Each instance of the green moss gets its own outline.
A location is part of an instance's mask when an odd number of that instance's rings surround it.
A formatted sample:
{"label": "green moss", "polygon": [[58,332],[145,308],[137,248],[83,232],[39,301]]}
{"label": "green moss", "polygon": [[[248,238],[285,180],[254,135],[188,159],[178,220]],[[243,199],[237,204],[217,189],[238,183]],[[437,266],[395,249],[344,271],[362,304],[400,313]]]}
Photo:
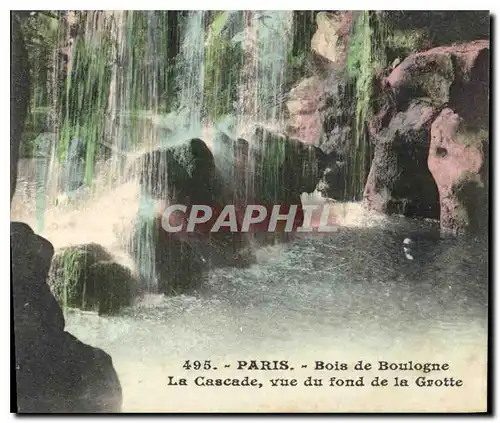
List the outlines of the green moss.
{"label": "green moss", "polygon": [[431,46],[431,41],[429,31],[426,29],[422,29],[400,30],[396,29],[389,32],[386,42],[388,61],[391,62],[396,58],[403,58],[414,52],[424,51]]}
{"label": "green moss", "polygon": [[94,301],[93,297],[88,299],[89,291],[86,286],[86,265],[87,259],[85,251],[81,249],[74,249],[70,248],[59,253],[54,256],[49,277],[49,284],[54,295],[62,307],[74,307],[86,310]]}
{"label": "green moss", "polygon": [[243,51],[241,43],[234,43],[222,34],[222,30],[228,19],[229,14],[228,10],[223,12],[217,12],[216,17],[212,23],[209,31],[205,49],[204,68],[204,114],[211,119],[215,120],[233,111],[233,104],[237,99],[239,79],[241,69],[243,61]]}
{"label": "green moss", "polygon": [[374,94],[373,85],[374,78],[381,74],[387,66],[387,58],[385,50],[385,41],[387,37],[388,28],[382,14],[378,12],[363,11],[358,13],[355,18],[353,31],[350,37],[347,62],[348,78],[355,80],[355,118],[353,156],[349,165],[353,176],[349,190],[354,198],[359,198],[363,190],[369,165],[369,159],[371,155],[367,132],[368,125],[373,115],[373,98]]}
{"label": "green moss", "polygon": [[121,308],[130,304],[133,278],[129,270],[111,260],[109,253],[97,244],[87,244],[68,248],[58,251],[54,256],[48,278],[49,285],[55,297],[62,307],[78,308],[82,310],[98,311],[100,313],[112,313],[117,311]]}
{"label": "green moss", "polygon": [[118,312],[122,307],[129,306],[131,302],[131,292],[133,280],[130,270],[112,261],[101,261],[91,266],[89,270],[89,278],[95,281],[97,285],[96,289],[98,304],[98,310],[99,314],[112,314]]}

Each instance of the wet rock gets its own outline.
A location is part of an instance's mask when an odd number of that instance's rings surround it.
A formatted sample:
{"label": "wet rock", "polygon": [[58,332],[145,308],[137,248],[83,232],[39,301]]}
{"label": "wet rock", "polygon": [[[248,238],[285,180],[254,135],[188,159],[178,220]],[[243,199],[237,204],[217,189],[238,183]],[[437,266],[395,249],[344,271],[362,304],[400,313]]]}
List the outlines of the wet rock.
{"label": "wet rock", "polygon": [[318,110],[319,104],[319,100],[323,87],[323,82],[321,78],[314,76],[303,80],[290,91],[288,95],[288,100],[286,104],[289,116],[287,120],[287,133],[292,137],[298,138],[305,143],[314,145],[318,145],[319,139],[321,132],[321,123],[320,114]]}
{"label": "wet rock", "polygon": [[487,130],[475,128],[467,128],[465,120],[452,110],[446,107],[432,124],[430,148],[428,158],[428,167],[433,176],[438,188],[440,197],[440,221],[442,231],[454,234],[460,234],[484,230],[487,225],[488,209],[488,197],[487,192],[489,135]]}
{"label": "wet rock", "polygon": [[207,261],[193,245],[188,242],[184,242],[169,234],[160,231],[160,239],[155,244],[156,267],[158,276],[158,287],[159,291],[167,295],[178,295],[191,292],[201,287],[209,269]]}
{"label": "wet rock", "polygon": [[194,204],[210,203],[213,199],[213,184],[215,176],[215,167],[213,155],[205,143],[197,137],[174,147],[164,147],[144,154],[137,163],[140,175],[140,182],[146,194],[158,199],[166,199],[177,200],[182,204],[188,201]]}
{"label": "wet rock", "polygon": [[326,155],[317,147],[303,143],[297,139],[291,138],[257,125],[250,134],[248,139],[250,147],[249,158],[253,171],[253,187],[252,198],[260,204],[272,205],[277,204],[287,205],[300,204],[300,195],[305,192],[310,193],[314,191],[326,167]]}
{"label": "wet rock", "polygon": [[430,104],[423,101],[413,101],[407,110],[397,113],[386,128],[379,133],[377,138],[372,140],[375,144],[374,155],[365,188],[364,201],[368,208],[385,213],[434,218],[439,217],[439,197],[436,184],[427,166],[427,159],[430,142],[430,127],[435,115],[435,110]]}
{"label": "wet rock", "polygon": [[353,19],[353,12],[347,11],[333,13],[329,12],[321,12],[317,14],[316,19],[318,28],[311,41],[311,49],[317,54],[325,58],[330,62],[328,67],[333,68],[344,68],[346,63],[348,48],[348,38]]}
{"label": "wet rock", "polygon": [[342,71],[331,71],[323,82],[323,92],[320,97],[318,109],[322,125],[319,146],[327,155],[328,170],[324,176],[321,190],[324,196],[345,201],[347,192],[348,182],[354,178],[349,170],[351,159],[355,154],[353,141],[354,133],[354,119],[355,113],[354,88],[352,83]]}
{"label": "wet rock", "polygon": [[63,248],[55,253],[50,269],[48,282],[54,295],[60,304],[84,310],[98,311],[100,315],[117,312],[120,308],[130,305],[135,281],[130,270],[113,261],[111,254],[98,244],[85,244]]}
{"label": "wet rock", "polygon": [[347,165],[345,161],[332,160],[328,165],[318,185],[317,189],[322,195],[324,197],[336,200],[345,200],[348,189],[348,174]]}
{"label": "wet rock", "polygon": [[[194,205],[215,205],[221,199],[222,177],[217,173],[213,154],[202,140],[195,138],[173,147],[161,148],[143,155],[138,162],[144,207],[139,211],[135,231],[130,241],[131,249],[141,273],[141,277],[148,281],[156,280],[159,291],[168,295],[176,295],[194,290],[199,287],[203,279],[203,272],[208,268],[200,253],[194,249],[190,242],[193,235],[183,231],[176,233],[168,233],[162,225],[163,214],[169,205],[181,204],[187,207]],[[186,221],[184,215],[181,220]]]}
{"label": "wet rock", "polygon": [[322,135],[320,143],[320,147],[325,153],[329,154],[333,152],[344,157],[348,155],[350,151],[349,149],[352,144],[353,125],[355,113],[354,86],[345,73],[337,71],[331,71],[324,82],[324,89],[319,100],[319,109],[322,125]]}
{"label": "wet rock", "polygon": [[121,387],[110,356],[101,350],[84,344],[70,334],[64,331],[64,319],[62,311],[52,294],[46,281],[54,252],[52,245],[42,237],[35,235],[29,226],[23,223],[11,222],[11,247],[14,319],[16,383],[18,413],[120,412],[122,397]]}

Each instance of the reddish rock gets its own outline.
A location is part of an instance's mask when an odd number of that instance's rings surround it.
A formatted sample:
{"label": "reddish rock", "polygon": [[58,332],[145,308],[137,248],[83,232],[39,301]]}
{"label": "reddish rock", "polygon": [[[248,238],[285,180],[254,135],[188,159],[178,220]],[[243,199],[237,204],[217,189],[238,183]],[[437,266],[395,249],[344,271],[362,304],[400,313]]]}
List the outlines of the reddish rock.
{"label": "reddish rock", "polygon": [[[413,54],[404,59],[380,85],[378,98],[379,107],[369,126],[370,139],[375,148],[371,169],[365,188],[365,205],[380,212],[430,217],[441,217],[441,226],[444,231],[459,233],[479,228],[485,221],[484,213],[476,208],[479,201],[485,201],[486,195],[484,170],[487,152],[487,131],[477,128],[487,128],[489,120],[489,40],[480,40],[461,44],[437,47],[427,51]],[[436,212],[432,200],[437,193],[439,204]]]}
{"label": "reddish rock", "polygon": [[427,51],[413,54],[404,59],[392,72],[387,78],[386,82],[392,91],[396,107],[400,110],[414,98],[426,98],[430,100],[433,106],[438,108],[447,105],[457,111],[460,115],[469,120],[483,120],[488,117],[489,73],[489,40],[479,40],[463,44],[437,47]]}
{"label": "reddish rock", "polygon": [[296,138],[307,144],[317,145],[321,133],[322,125],[318,109],[319,103],[319,98],[322,91],[323,83],[318,77],[311,77],[303,80],[294,88],[289,92],[289,99],[286,104],[289,113],[289,117],[287,123],[287,134]]}
{"label": "reddish rock", "polygon": [[445,108],[432,124],[430,149],[428,159],[428,166],[437,184],[440,197],[440,215],[441,229],[445,232],[456,234],[478,231],[486,222],[487,216],[487,165],[488,135],[487,131],[478,129],[467,129],[464,119],[451,109]]}
{"label": "reddish rock", "polygon": [[323,90],[323,81],[315,75],[313,77],[304,79],[294,88],[289,92],[289,99],[286,104],[288,110],[289,116],[287,123],[287,134],[302,141],[307,144],[317,145],[321,134],[321,118],[318,110],[319,104],[319,98]]}
{"label": "reddish rock", "polygon": [[311,41],[311,48],[314,53],[321,57],[327,59],[324,63],[325,67],[331,69],[341,69],[345,67],[347,58],[349,34],[353,23],[353,11],[343,11],[334,13],[328,12],[322,12],[318,13],[316,20],[318,28]]}

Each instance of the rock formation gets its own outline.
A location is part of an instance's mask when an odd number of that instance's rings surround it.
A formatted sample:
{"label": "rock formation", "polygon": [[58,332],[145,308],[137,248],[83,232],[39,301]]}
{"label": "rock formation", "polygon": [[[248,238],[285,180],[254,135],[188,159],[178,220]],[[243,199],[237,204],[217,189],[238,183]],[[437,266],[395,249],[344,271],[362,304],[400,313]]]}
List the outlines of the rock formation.
{"label": "rock formation", "polygon": [[485,198],[485,185],[487,181],[487,164],[489,105],[489,43],[486,39],[468,43],[434,48],[424,52],[411,54],[398,65],[384,82],[384,96],[389,100],[371,123],[371,139],[376,148],[365,191],[365,204],[375,210],[412,216],[440,218],[442,231],[455,233],[473,231],[481,226],[480,221],[485,221],[484,216],[473,216],[478,199]]}
{"label": "rock formation", "polygon": [[15,362],[18,411],[22,413],[51,413],[120,412],[122,397],[121,387],[110,356],[102,350],[86,345],[64,330],[65,323],[62,311],[52,294],[46,281],[54,250],[49,241],[33,233],[27,224],[12,222],[11,227],[11,244],[14,321]]}

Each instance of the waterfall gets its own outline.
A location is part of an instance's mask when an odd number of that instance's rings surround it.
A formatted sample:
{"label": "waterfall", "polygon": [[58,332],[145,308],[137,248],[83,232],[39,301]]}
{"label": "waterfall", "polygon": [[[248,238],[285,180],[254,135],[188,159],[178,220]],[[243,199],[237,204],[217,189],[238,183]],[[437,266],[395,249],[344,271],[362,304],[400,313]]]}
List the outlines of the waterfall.
{"label": "waterfall", "polygon": [[[169,12],[165,11],[82,11],[63,13],[52,22],[57,25],[57,40],[54,44],[52,66],[48,94],[36,98],[47,98],[46,106],[52,113],[46,124],[53,135],[50,157],[37,173],[45,176],[38,201],[39,219],[43,224],[45,208],[53,208],[62,212],[69,207],[59,201],[60,193],[64,192],[72,205],[68,210],[87,210],[98,221],[104,211],[95,209],[95,201],[144,171],[137,164],[136,157],[149,151],[172,146],[194,137],[202,138],[212,149],[219,172],[228,184],[236,177],[234,158],[241,155],[232,142],[224,144],[223,139],[228,137],[234,141],[255,122],[280,131],[284,125],[283,105],[287,58],[291,45],[292,11]],[[157,215],[161,202],[168,199],[152,199],[141,190],[140,197],[129,203],[136,208],[134,234],[125,248],[134,255],[142,278],[153,292],[156,285],[155,244],[159,229]],[[234,200],[242,203],[251,202],[255,172],[262,172],[263,160],[251,158],[244,170],[244,191],[236,189]],[[159,173],[166,173],[166,163],[154,163]],[[280,178],[271,165],[269,177]]]}
{"label": "waterfall", "polygon": [[177,72],[176,81],[179,88],[179,103],[177,119],[178,119],[177,126],[180,131],[195,137],[200,137],[202,133],[202,114],[203,98],[204,76],[204,54],[205,42],[204,19],[205,11],[193,11],[188,13],[181,25],[181,39],[180,52],[177,67]]}

